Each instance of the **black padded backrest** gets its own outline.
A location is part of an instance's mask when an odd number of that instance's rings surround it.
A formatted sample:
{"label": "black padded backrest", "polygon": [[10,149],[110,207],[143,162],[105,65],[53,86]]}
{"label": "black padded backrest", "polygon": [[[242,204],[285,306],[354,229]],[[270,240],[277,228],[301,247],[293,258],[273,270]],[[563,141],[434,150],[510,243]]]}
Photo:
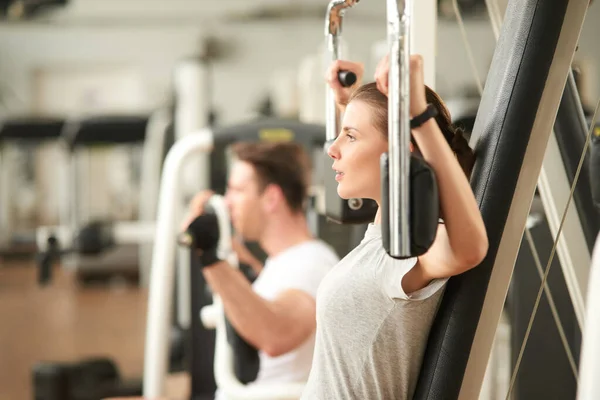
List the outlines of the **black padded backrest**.
{"label": "black padded backrest", "polygon": [[78,147],[97,145],[130,144],[143,142],[149,117],[147,116],[138,116],[116,115],[114,116],[98,116],[75,121],[70,121],[66,123],[63,131],[62,136],[71,149]]}
{"label": "black padded backrest", "polygon": [[64,120],[59,118],[32,116],[28,117],[11,118],[0,122],[0,140],[38,141],[43,140],[50,140],[59,138],[64,124]]}
{"label": "black padded backrest", "polygon": [[[213,398],[217,388],[214,373],[214,358],[216,338],[215,330],[205,328],[199,316],[203,307],[207,306],[212,304],[212,294],[208,289],[208,284],[205,280],[199,258],[195,252],[189,252],[190,262],[190,318],[190,325],[187,337],[186,360],[188,364],[188,371],[191,378],[190,399],[199,399],[204,397]],[[178,296],[182,291],[177,291]]]}
{"label": "black padded backrest", "polygon": [[477,159],[471,181],[488,233],[489,251],[481,265],[461,275],[450,279],[429,336],[428,343],[415,393],[414,399],[454,399],[458,398],[491,274],[509,211],[538,108],[555,52],[567,6],[568,0],[545,1],[541,0],[512,0],[509,5],[486,84],[473,132],[473,138],[477,138],[475,149]]}

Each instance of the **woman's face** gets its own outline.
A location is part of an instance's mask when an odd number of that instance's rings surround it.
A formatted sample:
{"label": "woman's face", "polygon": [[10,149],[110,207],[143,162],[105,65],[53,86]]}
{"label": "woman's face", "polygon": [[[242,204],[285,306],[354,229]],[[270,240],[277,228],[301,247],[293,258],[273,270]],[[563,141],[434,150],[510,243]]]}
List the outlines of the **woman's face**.
{"label": "woman's face", "polygon": [[332,168],[336,171],[336,180],[338,184],[337,193],[342,199],[359,198],[375,199],[379,204],[381,194],[380,161],[381,154],[387,151],[388,147],[387,141],[383,133],[377,130],[373,124],[371,116],[371,109],[369,105],[359,100],[353,100],[347,106],[342,121],[342,128],[337,138],[328,151],[328,155],[334,160]]}

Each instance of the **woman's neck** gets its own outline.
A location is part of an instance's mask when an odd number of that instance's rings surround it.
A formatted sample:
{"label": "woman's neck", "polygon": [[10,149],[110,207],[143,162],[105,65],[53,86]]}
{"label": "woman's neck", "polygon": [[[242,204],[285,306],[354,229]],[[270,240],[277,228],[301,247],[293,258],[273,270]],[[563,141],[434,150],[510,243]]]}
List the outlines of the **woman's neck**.
{"label": "woman's neck", "polygon": [[378,209],[375,216],[373,224],[381,224],[381,207],[378,202]]}

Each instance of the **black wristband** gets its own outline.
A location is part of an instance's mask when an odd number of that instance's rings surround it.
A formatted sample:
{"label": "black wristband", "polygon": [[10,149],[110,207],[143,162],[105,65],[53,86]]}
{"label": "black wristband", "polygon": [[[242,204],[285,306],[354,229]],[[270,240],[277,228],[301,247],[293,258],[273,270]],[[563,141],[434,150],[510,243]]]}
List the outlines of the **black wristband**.
{"label": "black wristband", "polygon": [[425,123],[425,122],[431,118],[433,118],[438,115],[438,110],[433,104],[429,103],[425,111],[419,115],[411,119],[410,124],[410,129],[415,129],[419,127]]}
{"label": "black wristband", "polygon": [[200,260],[202,268],[208,267],[221,261],[223,261],[218,257],[217,253],[217,249],[216,248],[214,249],[204,250],[200,256]]}

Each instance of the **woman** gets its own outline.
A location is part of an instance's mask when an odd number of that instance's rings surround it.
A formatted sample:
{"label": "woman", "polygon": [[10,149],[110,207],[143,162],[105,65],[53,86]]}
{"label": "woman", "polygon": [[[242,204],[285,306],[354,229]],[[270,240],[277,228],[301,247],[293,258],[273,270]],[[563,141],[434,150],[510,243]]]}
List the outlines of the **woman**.
{"label": "woman", "polygon": [[[362,242],[332,269],[321,284],[317,296],[317,321],[316,344],[311,372],[302,399],[412,399],[429,331],[448,278],[478,265],[486,255],[488,245],[486,231],[476,202],[468,181],[474,158],[473,154],[461,133],[454,130],[447,111],[438,96],[424,85],[422,60],[421,56],[412,56],[410,66],[410,118],[421,115],[431,103],[439,113],[412,130],[411,150],[419,153],[435,171],[440,195],[441,212],[444,223],[439,224],[436,239],[428,252],[417,258],[397,260],[388,256],[382,245],[381,234],[381,209],[377,213],[374,223],[370,224]],[[328,153],[332,159],[338,185],[338,194],[343,198],[370,198],[381,204],[381,191],[379,162],[381,154],[387,151],[387,79],[389,64],[386,57],[377,68],[376,82],[357,88],[342,88],[337,79],[338,70],[349,70],[361,77],[364,72],[360,64],[337,60],[328,71],[328,82],[336,94],[336,100],[343,113],[342,128]]]}

